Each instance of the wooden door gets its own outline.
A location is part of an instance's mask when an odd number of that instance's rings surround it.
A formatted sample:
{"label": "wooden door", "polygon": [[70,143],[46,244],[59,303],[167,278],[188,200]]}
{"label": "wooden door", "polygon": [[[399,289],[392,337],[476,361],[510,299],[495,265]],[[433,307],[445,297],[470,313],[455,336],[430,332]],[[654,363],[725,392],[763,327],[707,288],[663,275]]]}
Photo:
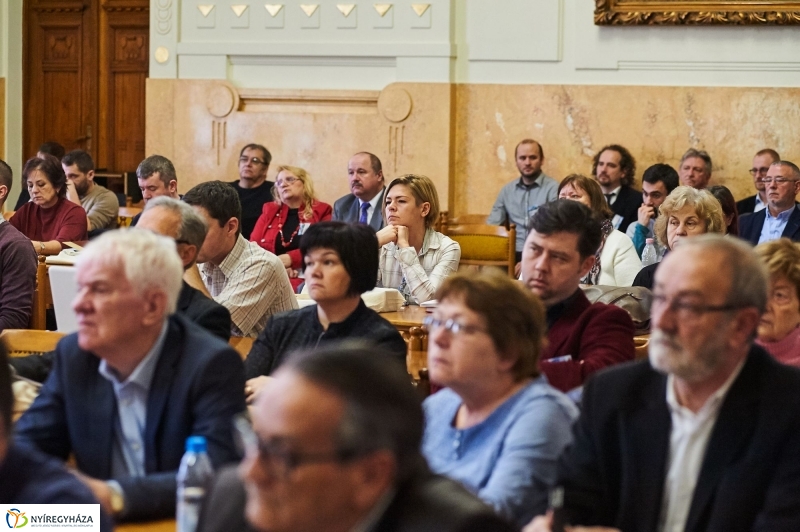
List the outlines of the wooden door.
{"label": "wooden door", "polygon": [[148,0],[25,0],[23,65],[24,120],[23,129],[25,158],[33,156],[41,142],[53,140],[63,144],[67,150],[83,148],[92,154],[96,167],[118,172],[134,170],[144,156],[145,79],[148,71],[149,27]]}

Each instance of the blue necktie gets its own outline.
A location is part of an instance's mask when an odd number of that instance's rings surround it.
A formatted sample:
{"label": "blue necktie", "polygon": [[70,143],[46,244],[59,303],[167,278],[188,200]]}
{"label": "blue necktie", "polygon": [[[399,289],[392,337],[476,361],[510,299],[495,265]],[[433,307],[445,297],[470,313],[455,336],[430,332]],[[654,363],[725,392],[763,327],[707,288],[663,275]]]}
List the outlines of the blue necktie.
{"label": "blue necktie", "polygon": [[368,217],[367,219],[368,210],[370,206],[370,202],[365,202],[361,204],[360,210],[360,214],[359,223],[366,224],[368,223]]}

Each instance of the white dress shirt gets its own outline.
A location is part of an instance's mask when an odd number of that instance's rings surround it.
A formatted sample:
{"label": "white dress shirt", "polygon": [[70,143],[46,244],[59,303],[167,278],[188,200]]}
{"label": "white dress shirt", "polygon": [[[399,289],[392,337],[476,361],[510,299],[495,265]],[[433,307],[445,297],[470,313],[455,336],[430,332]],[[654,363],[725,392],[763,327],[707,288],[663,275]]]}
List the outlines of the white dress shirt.
{"label": "white dress shirt", "polygon": [[711,434],[719,414],[720,409],[727,393],[741,370],[745,360],[742,361],[729,378],[705,403],[697,413],[679,404],[674,388],[675,384],[672,374],[668,375],[666,401],[670,411],[672,425],[667,472],[658,529],[661,532],[684,532],[695,489]]}

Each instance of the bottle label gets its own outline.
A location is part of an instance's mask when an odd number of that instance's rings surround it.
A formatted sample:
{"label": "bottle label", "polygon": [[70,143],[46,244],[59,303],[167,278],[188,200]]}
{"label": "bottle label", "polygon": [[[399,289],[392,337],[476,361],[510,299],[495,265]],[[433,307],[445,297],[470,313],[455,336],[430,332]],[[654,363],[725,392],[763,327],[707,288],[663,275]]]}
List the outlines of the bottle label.
{"label": "bottle label", "polygon": [[200,512],[205,493],[205,489],[201,487],[179,487],[177,501],[176,532],[196,532]]}

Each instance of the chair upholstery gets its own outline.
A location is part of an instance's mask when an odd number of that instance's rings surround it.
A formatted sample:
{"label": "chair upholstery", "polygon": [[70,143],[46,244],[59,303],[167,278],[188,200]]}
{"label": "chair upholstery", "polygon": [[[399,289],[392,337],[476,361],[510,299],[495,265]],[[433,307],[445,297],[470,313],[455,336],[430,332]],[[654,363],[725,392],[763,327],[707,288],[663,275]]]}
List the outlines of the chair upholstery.
{"label": "chair upholstery", "polygon": [[460,244],[461,252],[460,265],[489,266],[499,266],[507,268],[509,276],[514,277],[515,259],[515,248],[516,230],[513,224],[507,229],[501,226],[470,224],[453,226],[449,225],[443,227],[443,233]]}
{"label": "chair upholstery", "polygon": [[0,341],[3,341],[8,351],[10,357],[18,357],[27,356],[33,354],[41,354],[54,350],[58,342],[65,334],[53,331],[21,329],[6,329],[0,335]]}

